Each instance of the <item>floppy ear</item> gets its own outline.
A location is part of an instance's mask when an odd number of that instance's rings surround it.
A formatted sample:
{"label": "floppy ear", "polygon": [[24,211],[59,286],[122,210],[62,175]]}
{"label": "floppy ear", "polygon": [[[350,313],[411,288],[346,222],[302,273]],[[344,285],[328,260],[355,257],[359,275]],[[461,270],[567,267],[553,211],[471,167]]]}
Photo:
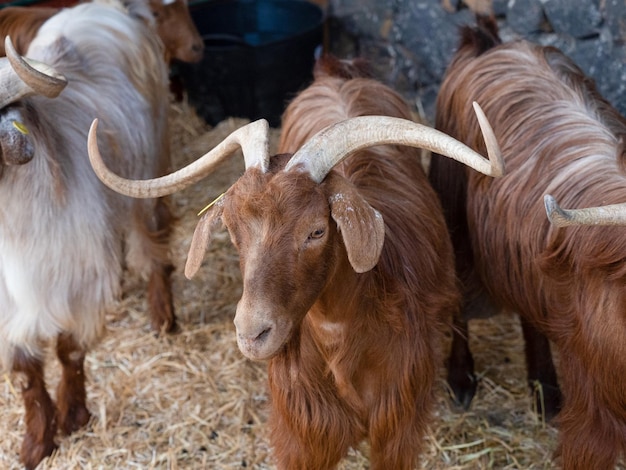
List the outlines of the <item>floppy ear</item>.
{"label": "floppy ear", "polygon": [[378,211],[368,204],[355,187],[342,177],[335,175],[329,183],[331,190],[329,200],[332,218],[337,224],[345,245],[349,261],[356,272],[361,273],[371,270],[378,262],[384,242],[385,228],[382,216]]}
{"label": "floppy ear", "polygon": [[184,272],[185,276],[190,279],[196,274],[201,265],[207,250],[211,241],[212,235],[222,222],[222,217],[223,200],[218,200],[215,204],[210,207],[201,217],[197,225],[192,239]]}

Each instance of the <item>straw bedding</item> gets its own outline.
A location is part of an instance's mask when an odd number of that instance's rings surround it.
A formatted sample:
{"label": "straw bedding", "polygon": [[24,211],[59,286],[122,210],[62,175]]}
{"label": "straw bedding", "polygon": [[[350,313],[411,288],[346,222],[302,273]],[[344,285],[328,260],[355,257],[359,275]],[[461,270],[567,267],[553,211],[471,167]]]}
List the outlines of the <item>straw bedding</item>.
{"label": "straw bedding", "polygon": [[[242,289],[237,256],[224,230],[216,236],[199,274],[190,282],[181,274],[199,210],[221,193],[243,172],[242,158],[233,158],[208,180],[172,197],[173,209],[180,218],[175,231],[172,253],[175,261],[174,292],[181,331],[174,335],[156,337],[148,328],[143,281],[128,274],[124,281],[124,296],[115,312],[109,314],[102,342],[87,356],[88,404],[93,416],[87,427],[69,437],[58,437],[59,449],[39,466],[43,469],[274,469],[264,425],[267,415],[266,365],[245,360],[236,347],[232,318]],[[471,324],[472,344],[481,385],[470,411],[456,410],[449,400],[442,375],[438,392],[437,416],[429,437],[423,465],[426,469],[551,469],[550,456],[556,442],[556,430],[535,417],[526,385],[520,325],[513,316],[502,315],[488,320],[476,320]],[[230,119],[211,129],[185,103],[175,103],[171,109],[173,162],[176,169],[208,150],[246,121]],[[24,427],[19,382],[6,371],[0,371],[0,464],[0,469],[19,468],[18,456]],[[368,469],[366,444],[356,449],[340,464],[340,470]],[[58,374],[57,360],[49,353],[48,380],[52,391]],[[273,146],[279,130],[273,130]]]}

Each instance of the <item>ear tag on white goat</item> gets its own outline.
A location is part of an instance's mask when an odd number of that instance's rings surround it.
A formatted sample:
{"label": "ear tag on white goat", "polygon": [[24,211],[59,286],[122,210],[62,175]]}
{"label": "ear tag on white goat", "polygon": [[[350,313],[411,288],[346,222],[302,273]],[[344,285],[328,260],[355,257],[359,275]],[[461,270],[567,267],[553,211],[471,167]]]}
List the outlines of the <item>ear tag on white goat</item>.
{"label": "ear tag on white goat", "polygon": [[197,215],[197,216],[201,216],[214,205],[226,194],[224,193],[222,193],[215,199],[201,210]]}
{"label": "ear tag on white goat", "polygon": [[26,126],[22,123],[18,121],[14,120],[12,122],[13,127],[15,127],[20,133],[24,135],[28,135],[30,133],[29,132]]}

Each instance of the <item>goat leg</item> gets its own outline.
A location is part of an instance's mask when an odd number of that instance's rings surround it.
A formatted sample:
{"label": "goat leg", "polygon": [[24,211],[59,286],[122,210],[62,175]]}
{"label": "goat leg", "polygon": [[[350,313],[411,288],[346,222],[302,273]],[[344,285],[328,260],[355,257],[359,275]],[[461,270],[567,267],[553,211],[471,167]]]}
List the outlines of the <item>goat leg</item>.
{"label": "goat leg", "polygon": [[20,459],[25,468],[29,470],[33,469],[46,457],[52,454],[57,447],[54,441],[57,427],[54,404],[45,387],[44,371],[43,362],[39,359],[34,357],[19,349],[14,356],[12,367],[13,372],[22,374],[24,378],[24,383],[22,387],[22,395],[24,404],[26,432],[21,446]]}
{"label": "goat leg", "polygon": [[537,412],[540,416],[544,416],[546,421],[549,421],[560,412],[562,399],[552,358],[550,346],[548,339],[526,320],[522,317],[520,318],[525,344],[525,354],[526,358],[528,382],[532,392],[535,394],[536,408]]}
{"label": "goat leg", "polygon": [[85,349],[79,345],[71,334],[63,333],[58,336],[57,343],[57,355],[62,366],[62,377],[57,387],[57,409],[59,426],[62,432],[68,435],[86,425],[90,418],[90,413],[86,406],[86,396],[84,367]]}
{"label": "goat leg", "polygon": [[172,265],[157,265],[151,273],[148,285],[148,302],[150,307],[151,323],[152,329],[157,332],[163,332],[169,333],[177,331],[177,325],[175,316],[171,291],[171,274],[174,269]]}
{"label": "goat leg", "polygon": [[168,333],[177,331],[177,326],[173,301],[171,283],[171,274],[175,268],[169,261],[168,248],[172,225],[175,219],[165,199],[160,197],[156,202],[155,209],[155,216],[157,228],[155,232],[149,234],[149,238],[155,249],[153,260],[154,265],[149,278],[147,295],[152,329],[157,332],[164,332]]}
{"label": "goat leg", "polygon": [[452,335],[452,342],[450,354],[448,361],[448,373],[447,380],[452,392],[455,403],[465,409],[468,409],[475,394],[477,387],[477,383],[474,371],[474,363],[468,340],[468,321],[463,318],[459,315],[455,315],[453,322]]}

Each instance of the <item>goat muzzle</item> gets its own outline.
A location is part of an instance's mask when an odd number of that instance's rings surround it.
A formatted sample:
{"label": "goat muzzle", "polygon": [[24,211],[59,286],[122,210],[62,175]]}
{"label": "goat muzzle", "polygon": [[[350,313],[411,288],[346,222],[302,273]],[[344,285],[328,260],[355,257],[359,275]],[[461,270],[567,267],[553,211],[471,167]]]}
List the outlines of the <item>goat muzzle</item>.
{"label": "goat muzzle", "polygon": [[20,165],[25,164],[31,161],[34,155],[34,146],[29,132],[23,123],[22,114],[20,108],[11,107],[0,110],[0,157],[4,165]]}
{"label": "goat muzzle", "polygon": [[245,308],[246,302],[242,299],[238,305],[234,321],[236,329],[237,343],[239,348],[243,355],[252,360],[264,360],[269,359],[279,353],[291,334],[291,325],[288,321],[279,319],[273,314],[274,310],[270,308],[262,308],[256,305]]}

